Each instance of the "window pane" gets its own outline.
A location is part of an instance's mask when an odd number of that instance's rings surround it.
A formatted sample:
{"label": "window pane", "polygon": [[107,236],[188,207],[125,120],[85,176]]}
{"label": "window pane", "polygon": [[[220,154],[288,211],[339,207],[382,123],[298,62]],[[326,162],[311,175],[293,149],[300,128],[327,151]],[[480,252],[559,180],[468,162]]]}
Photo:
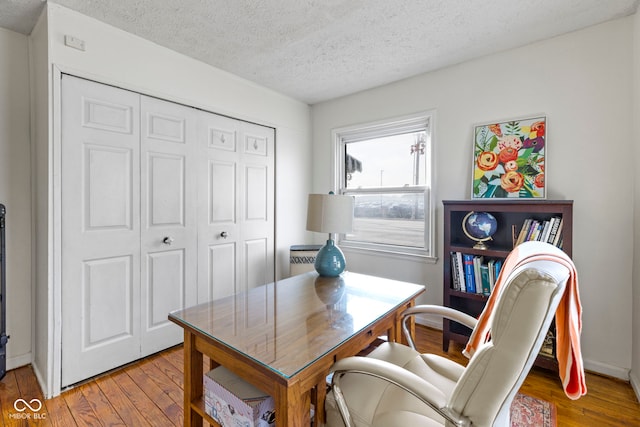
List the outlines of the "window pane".
{"label": "window pane", "polygon": [[355,142],[346,143],[345,177],[346,189],[380,187],[401,187],[411,185],[426,185],[426,133],[422,131],[402,134],[386,137],[371,139]]}
{"label": "window pane", "polygon": [[364,242],[390,245],[407,246],[420,248],[424,247],[424,232],[425,218],[423,193],[400,193],[386,194],[382,193],[374,194],[354,194],[355,202],[353,232],[346,235],[346,241]]}

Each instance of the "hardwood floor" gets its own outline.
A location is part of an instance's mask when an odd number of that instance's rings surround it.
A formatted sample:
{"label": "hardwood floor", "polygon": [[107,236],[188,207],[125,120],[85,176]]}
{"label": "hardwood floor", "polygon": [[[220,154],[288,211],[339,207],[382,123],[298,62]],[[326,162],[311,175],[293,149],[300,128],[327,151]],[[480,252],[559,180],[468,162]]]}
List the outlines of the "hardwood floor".
{"label": "hardwood floor", "polygon": [[[28,366],[10,371],[0,383],[0,407],[2,411],[0,426],[183,426],[182,402],[183,366],[183,356],[181,347],[175,347],[89,381],[63,393],[60,396],[44,401],[32,369]],[[587,373],[588,394],[577,401],[571,401],[564,394],[556,374],[534,368],[521,389],[523,393],[556,403],[558,427],[611,426],[640,426],[640,406],[630,385],[623,381]],[[417,342],[421,343],[421,351],[441,354],[441,332],[418,326],[417,331]],[[463,364],[466,360],[461,354],[461,348],[452,343],[448,356]],[[22,399],[37,409],[37,398],[42,402],[42,408],[36,412],[27,409],[22,412],[17,411],[26,407],[17,399]]]}

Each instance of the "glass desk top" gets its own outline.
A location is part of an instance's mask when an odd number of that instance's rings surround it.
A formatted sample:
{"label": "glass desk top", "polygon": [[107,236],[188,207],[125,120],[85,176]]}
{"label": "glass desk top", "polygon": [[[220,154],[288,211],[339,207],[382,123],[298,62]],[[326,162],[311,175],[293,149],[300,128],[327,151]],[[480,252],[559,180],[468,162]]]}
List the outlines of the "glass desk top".
{"label": "glass desk top", "polygon": [[249,291],[169,313],[170,320],[184,327],[192,329],[253,359],[285,378],[291,377],[353,336],[365,330],[378,320],[424,292],[424,286],[376,277],[348,272],[337,278],[319,277],[316,272],[310,272],[254,288]]}

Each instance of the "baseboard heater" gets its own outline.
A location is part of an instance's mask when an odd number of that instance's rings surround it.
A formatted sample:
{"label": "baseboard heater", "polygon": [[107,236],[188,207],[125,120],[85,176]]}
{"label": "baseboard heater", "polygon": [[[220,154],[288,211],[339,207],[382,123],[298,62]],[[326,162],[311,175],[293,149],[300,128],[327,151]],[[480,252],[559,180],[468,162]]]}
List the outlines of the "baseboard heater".
{"label": "baseboard heater", "polygon": [[0,380],[6,375],[6,348],[8,337],[6,334],[6,259],[5,236],[5,230],[6,226],[5,219],[6,210],[4,205],[0,203]]}

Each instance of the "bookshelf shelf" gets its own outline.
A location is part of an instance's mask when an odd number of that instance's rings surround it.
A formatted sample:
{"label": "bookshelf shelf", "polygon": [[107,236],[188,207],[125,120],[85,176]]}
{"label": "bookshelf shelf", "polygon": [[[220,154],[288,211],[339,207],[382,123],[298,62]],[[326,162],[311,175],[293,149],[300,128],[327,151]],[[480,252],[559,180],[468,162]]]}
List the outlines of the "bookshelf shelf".
{"label": "bookshelf shelf", "polygon": [[[558,216],[562,221],[562,248],[568,255],[572,256],[573,201],[569,200],[444,200],[444,213],[443,293],[445,306],[454,308],[477,318],[482,311],[489,297],[483,294],[466,292],[455,289],[452,265],[456,267],[452,254],[459,253],[482,257],[486,260],[504,260],[511,251],[526,220],[530,219],[543,222]],[[498,229],[491,240],[487,242],[489,249],[473,249],[475,242],[469,239],[462,230],[462,219],[471,211],[487,212],[494,216],[498,223]],[[447,352],[451,340],[465,345],[471,331],[463,326],[445,319],[443,323],[443,350]],[[544,350],[551,355],[541,354],[536,361],[536,365],[549,369],[557,369],[555,358],[555,327],[551,326],[551,344]]]}

